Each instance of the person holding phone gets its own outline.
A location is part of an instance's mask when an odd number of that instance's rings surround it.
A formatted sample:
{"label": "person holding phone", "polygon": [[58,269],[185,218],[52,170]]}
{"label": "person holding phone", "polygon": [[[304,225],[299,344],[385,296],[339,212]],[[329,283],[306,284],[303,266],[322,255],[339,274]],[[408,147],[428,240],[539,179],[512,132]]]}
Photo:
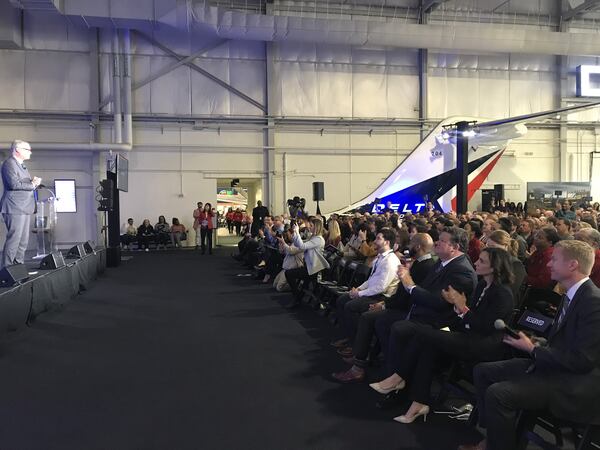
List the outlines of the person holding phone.
{"label": "person holding phone", "polygon": [[[444,228],[435,244],[435,252],[439,259],[420,286],[415,283],[407,266],[400,265],[398,269],[398,277],[403,286],[398,289],[404,289],[408,295],[406,299],[408,311],[405,320],[400,320],[391,324],[384,322],[375,324],[379,341],[389,336],[387,345],[388,351],[386,358],[388,373],[394,373],[394,358],[388,356],[399,353],[416,332],[422,324],[436,329],[440,329],[450,325],[456,316],[453,306],[444,299],[442,292],[451,286],[459,293],[464,294],[466,298],[470,297],[477,285],[477,276],[473,267],[465,254],[468,244],[468,235],[464,229],[454,226]],[[370,386],[377,391],[384,394],[399,390],[400,386],[404,387],[404,381],[389,377],[380,383],[374,383]]]}
{"label": "person holding phone", "polygon": [[[292,291],[293,296],[293,300],[289,307],[292,308],[300,304],[302,293],[299,288],[299,284],[301,280],[308,280],[316,276],[318,272],[324,269],[329,268],[329,264],[323,255],[323,250],[325,245],[325,241],[323,237],[323,223],[321,219],[315,217],[308,220],[307,231],[309,235],[307,240],[303,241],[300,235],[300,230],[298,224],[292,219],[291,226],[293,232],[292,241],[295,247],[304,251],[304,266],[294,269],[286,270],[285,275],[287,281]],[[277,238],[282,242],[283,238]]]}

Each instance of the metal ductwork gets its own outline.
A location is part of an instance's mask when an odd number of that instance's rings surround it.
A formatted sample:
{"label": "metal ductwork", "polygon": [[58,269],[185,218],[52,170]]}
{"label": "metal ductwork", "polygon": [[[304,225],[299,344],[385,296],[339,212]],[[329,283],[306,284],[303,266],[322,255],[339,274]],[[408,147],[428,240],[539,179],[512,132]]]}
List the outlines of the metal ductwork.
{"label": "metal ductwork", "polygon": [[51,11],[55,12],[60,10],[59,5],[61,0],[8,0],[13,7],[24,10]]}
{"label": "metal ductwork", "polygon": [[229,39],[247,39],[267,41],[287,41],[311,43],[322,43],[359,46],[421,48],[444,51],[515,53],[558,55],[600,55],[600,41],[596,34],[582,33],[557,32],[483,24],[456,23],[450,24],[414,24],[410,23],[332,19],[319,19],[296,17],[247,14],[234,11],[225,11],[216,7],[196,6],[194,12],[194,18],[205,26],[211,27],[218,36]]}
{"label": "metal ductwork", "polygon": [[186,1],[173,0],[165,2],[155,2],[151,0],[128,2],[112,0],[63,0],[64,5],[61,11],[75,23],[80,22],[86,26],[112,27],[148,30],[159,24],[187,31],[192,27],[212,30],[215,35],[226,39],[338,44],[342,45],[413,48],[423,48],[447,52],[514,53],[560,55],[600,55],[600,41],[595,31],[588,33],[574,33],[510,27],[502,25],[457,22],[453,23],[414,24],[396,20],[390,21],[309,18],[293,16],[256,14],[229,10],[201,3],[194,5]]}

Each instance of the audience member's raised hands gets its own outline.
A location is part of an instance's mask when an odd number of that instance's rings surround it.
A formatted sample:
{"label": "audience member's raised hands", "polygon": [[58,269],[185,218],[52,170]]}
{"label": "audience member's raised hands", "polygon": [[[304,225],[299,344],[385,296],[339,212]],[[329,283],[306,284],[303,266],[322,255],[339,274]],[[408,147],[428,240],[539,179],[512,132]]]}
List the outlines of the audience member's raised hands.
{"label": "audience member's raised hands", "polygon": [[406,288],[410,287],[415,285],[415,284],[410,274],[409,268],[401,264],[398,267],[397,271],[397,275],[400,281],[403,285]]}
{"label": "audience member's raised hands", "polygon": [[450,284],[447,289],[442,289],[441,294],[445,301],[453,305],[460,310],[466,305],[467,301],[466,296],[462,293],[453,288]]}
{"label": "audience member's raised hands", "polygon": [[358,232],[358,236],[361,241],[366,241],[366,230],[361,230]]}

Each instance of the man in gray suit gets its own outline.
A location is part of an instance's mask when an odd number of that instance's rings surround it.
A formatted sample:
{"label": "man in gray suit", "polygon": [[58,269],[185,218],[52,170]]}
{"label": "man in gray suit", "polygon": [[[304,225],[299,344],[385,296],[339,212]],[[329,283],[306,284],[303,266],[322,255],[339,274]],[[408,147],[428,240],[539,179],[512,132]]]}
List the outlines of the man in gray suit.
{"label": "man in gray suit", "polygon": [[16,139],[11,146],[11,156],[3,162],[1,171],[4,190],[0,203],[0,210],[7,229],[7,234],[3,252],[3,267],[15,264],[24,263],[24,255],[28,244],[30,219],[35,209],[34,192],[41,182],[41,178],[36,177],[32,178],[23,162],[31,158],[31,147],[29,143]]}

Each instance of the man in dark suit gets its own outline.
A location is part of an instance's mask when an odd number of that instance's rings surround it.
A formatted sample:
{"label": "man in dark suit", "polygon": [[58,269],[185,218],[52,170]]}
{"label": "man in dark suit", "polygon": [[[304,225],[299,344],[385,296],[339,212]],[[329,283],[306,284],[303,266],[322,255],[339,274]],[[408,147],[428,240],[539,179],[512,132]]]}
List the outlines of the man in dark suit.
{"label": "man in dark suit", "polygon": [[261,201],[257,201],[257,206],[253,209],[252,214],[253,220],[252,224],[251,229],[252,236],[256,236],[259,229],[263,228],[264,222],[265,217],[269,216],[269,212],[267,207],[263,206]]}
{"label": "man in dark suit", "polygon": [[477,284],[477,278],[473,267],[464,253],[468,244],[468,237],[464,229],[453,226],[445,228],[440,234],[439,240],[435,244],[435,251],[438,256],[439,260],[420,286],[418,285],[407,270],[399,270],[398,274],[402,285],[399,289],[404,289],[408,294],[410,309],[405,320],[396,322],[391,326],[391,331],[377,324],[377,334],[381,343],[389,335],[388,346],[388,353],[395,353],[395,348],[402,345],[414,334],[418,324],[423,324],[439,329],[449,325],[454,319],[455,314],[452,307],[442,298],[442,291],[450,286],[467,297],[471,296]]}
{"label": "man in dark suit", "polygon": [[[369,310],[361,314],[358,323],[351,355],[347,355],[344,359],[347,363],[352,363],[352,367],[346,371],[333,374],[333,378],[344,383],[362,381],[365,376],[365,370],[368,364],[367,360],[371,347],[371,342],[375,332],[376,321],[382,320],[392,323],[398,320],[404,319],[408,311],[405,298],[408,294],[402,289],[391,296],[369,306]],[[431,253],[433,249],[433,241],[428,233],[417,233],[410,240],[409,250],[414,262],[408,264],[412,278],[420,282],[425,279],[435,263]],[[344,341],[338,341],[333,345],[343,350]]]}
{"label": "man in dark suit", "polygon": [[519,339],[504,336],[504,342],[528,356],[507,361],[478,364],[473,372],[478,396],[479,424],[487,428],[487,439],[475,445],[460,446],[460,450],[510,450],[515,448],[516,442],[515,428],[519,411],[531,411],[548,410],[557,417],[577,422],[600,424],[600,409],[597,405],[600,394],[600,291],[589,278],[594,261],[594,249],[585,242],[570,240],[557,243],[549,264],[552,279],[559,282],[567,291],[563,298],[550,332],[547,346],[540,346],[524,334],[519,332]]}
{"label": "man in dark suit", "polygon": [[31,158],[31,148],[28,142],[16,140],[11,145],[11,156],[4,161],[1,169],[4,192],[0,202],[0,210],[7,229],[7,234],[3,252],[3,267],[11,265],[24,263],[24,255],[28,244],[30,219],[35,210],[34,191],[41,183],[41,179],[37,177],[32,178],[23,162]]}

